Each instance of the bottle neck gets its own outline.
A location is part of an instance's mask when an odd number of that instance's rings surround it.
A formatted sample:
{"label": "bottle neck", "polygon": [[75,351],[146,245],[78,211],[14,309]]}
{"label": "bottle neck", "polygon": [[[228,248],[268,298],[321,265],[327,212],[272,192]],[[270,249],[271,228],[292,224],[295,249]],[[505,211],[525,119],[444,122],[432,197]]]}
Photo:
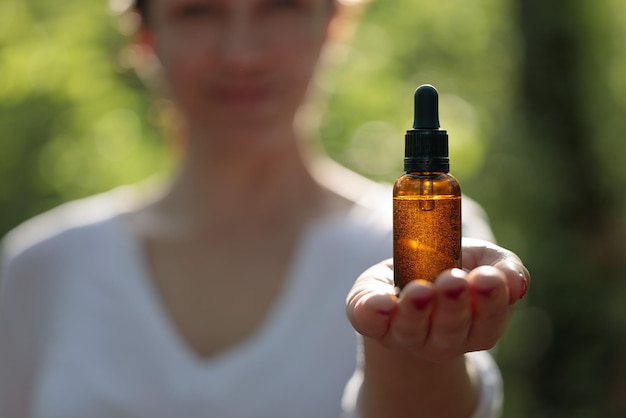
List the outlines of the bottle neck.
{"label": "bottle neck", "polygon": [[406,176],[407,175],[418,176],[434,176],[447,175],[451,173],[447,171],[405,171]]}
{"label": "bottle neck", "polygon": [[448,158],[443,159],[434,161],[432,160],[426,160],[413,157],[405,157],[404,162],[404,171],[407,173],[450,173],[450,166]]}

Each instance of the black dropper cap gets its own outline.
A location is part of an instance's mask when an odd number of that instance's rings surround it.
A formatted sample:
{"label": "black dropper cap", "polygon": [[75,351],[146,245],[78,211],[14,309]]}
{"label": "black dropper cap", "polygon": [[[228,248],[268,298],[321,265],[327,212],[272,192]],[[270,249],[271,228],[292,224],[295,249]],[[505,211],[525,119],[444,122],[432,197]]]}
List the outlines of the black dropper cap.
{"label": "black dropper cap", "polygon": [[413,129],[407,131],[405,137],[405,151],[404,168],[406,172],[449,172],[448,143],[447,131],[440,129],[438,113],[438,91],[431,85],[425,84],[417,88],[414,95],[414,118]]}

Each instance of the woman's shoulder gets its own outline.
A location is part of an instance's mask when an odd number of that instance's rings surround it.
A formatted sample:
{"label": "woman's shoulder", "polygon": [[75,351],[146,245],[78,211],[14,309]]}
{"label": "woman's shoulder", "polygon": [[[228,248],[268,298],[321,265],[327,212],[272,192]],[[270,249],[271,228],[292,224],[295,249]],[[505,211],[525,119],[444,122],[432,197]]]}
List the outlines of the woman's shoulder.
{"label": "woman's shoulder", "polygon": [[2,267],[16,258],[23,258],[30,259],[42,251],[52,252],[58,252],[72,242],[82,245],[87,245],[87,242],[80,242],[85,239],[84,233],[93,233],[106,227],[107,221],[126,211],[130,204],[134,199],[134,189],[129,186],[123,186],[106,192],[64,203],[32,218],[17,226],[6,234],[2,240]]}
{"label": "woman's shoulder", "polygon": [[348,212],[353,220],[381,223],[387,227],[391,227],[392,195],[392,184],[376,182],[344,167],[329,159],[320,159],[314,167],[314,175],[317,181],[326,189],[343,202],[344,210]]}

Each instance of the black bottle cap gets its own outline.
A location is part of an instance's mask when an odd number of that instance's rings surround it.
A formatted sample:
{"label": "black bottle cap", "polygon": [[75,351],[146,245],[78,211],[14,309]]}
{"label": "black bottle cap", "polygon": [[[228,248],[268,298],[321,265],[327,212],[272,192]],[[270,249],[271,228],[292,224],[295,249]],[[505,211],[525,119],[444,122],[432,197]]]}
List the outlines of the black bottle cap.
{"label": "black bottle cap", "polygon": [[417,88],[414,95],[414,118],[413,129],[407,131],[405,137],[405,151],[404,168],[406,172],[449,172],[448,143],[447,131],[440,129],[438,113],[438,91],[431,85],[426,84]]}

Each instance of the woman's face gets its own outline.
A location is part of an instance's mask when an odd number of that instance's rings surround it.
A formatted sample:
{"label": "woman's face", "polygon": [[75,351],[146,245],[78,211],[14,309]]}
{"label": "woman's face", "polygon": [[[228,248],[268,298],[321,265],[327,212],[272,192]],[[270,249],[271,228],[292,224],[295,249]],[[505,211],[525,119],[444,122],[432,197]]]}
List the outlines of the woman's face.
{"label": "woman's face", "polygon": [[145,30],[162,65],[172,95],[185,113],[191,128],[224,135],[246,131],[261,133],[292,125],[295,114],[305,96],[328,31],[328,26],[334,14],[333,2],[327,0],[149,0],[149,24]]}

